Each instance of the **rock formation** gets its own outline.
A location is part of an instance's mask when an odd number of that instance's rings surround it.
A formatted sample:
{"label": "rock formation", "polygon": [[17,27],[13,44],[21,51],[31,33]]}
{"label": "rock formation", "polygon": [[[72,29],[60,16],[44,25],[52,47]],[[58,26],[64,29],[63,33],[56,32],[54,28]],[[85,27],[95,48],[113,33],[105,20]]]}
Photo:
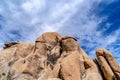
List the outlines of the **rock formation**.
{"label": "rock formation", "polygon": [[41,35],[41,36],[36,39],[35,43],[29,43],[15,42],[11,42],[5,43],[4,49],[0,51],[0,80],[120,80],[120,68],[117,62],[110,52],[109,52],[106,50],[101,48],[96,51],[97,59],[92,60],[87,54],[79,45],[77,41],[74,37],[68,36],[63,37],[56,32],[48,32]]}

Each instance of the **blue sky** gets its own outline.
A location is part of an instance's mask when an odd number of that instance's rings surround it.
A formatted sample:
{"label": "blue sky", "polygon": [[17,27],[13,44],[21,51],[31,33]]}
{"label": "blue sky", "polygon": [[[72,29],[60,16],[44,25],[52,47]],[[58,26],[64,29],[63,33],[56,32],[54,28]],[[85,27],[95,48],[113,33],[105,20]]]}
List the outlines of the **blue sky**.
{"label": "blue sky", "polygon": [[0,0],[0,48],[2,49],[3,44],[8,41],[17,41],[30,42],[34,42],[36,38],[37,37],[41,35],[42,33],[50,31],[56,31],[63,35],[69,35],[73,36],[77,38],[79,42],[81,47],[86,51],[91,58],[95,58],[95,51],[96,49],[101,47],[109,50],[119,62],[120,64],[120,4],[120,0],[58,0],[9,0]]}

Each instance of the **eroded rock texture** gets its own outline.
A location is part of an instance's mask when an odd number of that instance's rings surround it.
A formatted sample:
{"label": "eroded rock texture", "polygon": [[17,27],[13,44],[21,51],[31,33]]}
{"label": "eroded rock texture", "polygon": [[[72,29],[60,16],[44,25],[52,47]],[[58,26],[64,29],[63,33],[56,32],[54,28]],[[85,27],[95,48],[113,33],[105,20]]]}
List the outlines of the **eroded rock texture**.
{"label": "eroded rock texture", "polygon": [[101,48],[96,51],[97,57],[97,59],[93,60],[89,57],[85,51],[80,47],[77,41],[74,37],[68,36],[63,37],[59,34],[56,32],[48,32],[41,35],[41,36],[36,39],[35,43],[31,43],[13,42],[9,42],[5,44],[4,49],[0,51],[0,80],[120,80],[120,68],[117,62],[110,52],[109,52],[106,50]]}
{"label": "eroded rock texture", "polygon": [[120,69],[119,65],[115,59],[110,52],[104,49],[101,48],[97,50],[96,53],[98,60],[100,64],[100,66],[102,70],[106,80],[120,80]]}

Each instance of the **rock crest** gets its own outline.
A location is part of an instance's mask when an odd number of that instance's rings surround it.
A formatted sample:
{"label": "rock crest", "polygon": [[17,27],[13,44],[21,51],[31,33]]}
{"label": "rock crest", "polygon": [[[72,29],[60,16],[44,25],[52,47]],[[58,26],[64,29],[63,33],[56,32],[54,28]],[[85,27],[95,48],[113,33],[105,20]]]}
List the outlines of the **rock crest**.
{"label": "rock crest", "polygon": [[120,68],[117,62],[110,52],[106,50],[101,48],[96,51],[97,59],[93,60],[89,57],[85,51],[80,47],[77,41],[74,37],[68,36],[63,37],[59,34],[56,32],[48,32],[41,35],[41,36],[36,39],[35,43],[30,43],[14,42],[10,42],[5,44],[4,49],[0,51],[0,80],[120,80]]}

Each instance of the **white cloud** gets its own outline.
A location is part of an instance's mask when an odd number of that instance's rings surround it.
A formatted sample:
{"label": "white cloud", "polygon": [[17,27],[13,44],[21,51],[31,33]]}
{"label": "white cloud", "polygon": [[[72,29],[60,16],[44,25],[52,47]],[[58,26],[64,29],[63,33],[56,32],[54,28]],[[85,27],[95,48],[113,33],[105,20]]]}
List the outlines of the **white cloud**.
{"label": "white cloud", "polygon": [[[86,36],[88,37],[82,37],[84,38],[80,40],[80,41],[82,45],[82,46],[86,46],[88,49],[86,50],[90,51],[88,53],[93,59],[95,56],[95,50],[98,48],[102,48],[109,49],[109,50],[113,55],[115,57],[119,55],[119,50],[118,49],[120,49],[119,46],[116,51],[116,48],[114,48],[115,44],[114,44],[119,38],[120,31],[118,30],[116,31],[112,34],[107,36],[102,35],[102,31],[97,31],[98,35],[95,34],[96,32],[94,34],[90,35]],[[90,42],[86,42],[86,43],[83,41],[81,40],[86,39]],[[118,58],[116,59],[120,62],[118,59],[120,58]],[[117,43],[116,43],[117,45],[119,44]]]}
{"label": "white cloud", "polygon": [[[21,40],[26,41],[31,40],[29,41],[34,41],[34,39],[42,33],[48,31],[56,31],[60,30],[60,29],[69,18],[71,16],[76,12],[77,6],[78,5],[81,3],[82,3],[83,0],[70,0],[67,2],[61,1],[57,2],[53,0],[53,2],[51,5],[51,1],[43,0],[26,0],[28,1],[24,1],[19,4],[13,1],[3,1],[4,5],[1,7],[7,10],[3,10],[1,13],[6,21],[4,24],[4,26],[3,30],[0,30],[4,33],[7,33],[3,35],[6,36],[8,36],[7,35],[12,38],[16,38],[14,36],[18,34],[11,34],[10,32],[14,30],[15,31],[19,31],[19,33],[21,36],[22,37]],[[7,38],[8,40],[10,39],[8,38]],[[2,34],[1,36],[3,37]]]}
{"label": "white cloud", "polygon": [[21,6],[25,12],[29,13],[27,14],[36,13],[34,14],[38,13],[44,8],[45,4],[45,0],[28,0],[21,5]]}
{"label": "white cloud", "polygon": [[[54,0],[28,0],[24,1],[21,0],[21,3],[17,4],[19,3],[12,1],[7,1],[3,0],[0,7],[0,13],[3,17],[5,21],[6,22],[2,23],[3,27],[0,31],[1,34],[4,34],[2,35],[0,35],[1,41],[2,44],[0,44],[1,46],[5,41],[9,41],[10,39],[17,40],[18,38],[18,36],[21,41],[33,41],[40,35],[44,32],[51,31],[57,31],[61,33],[63,35],[77,35],[81,38],[79,40],[82,46],[86,46],[88,48],[93,48],[90,52],[91,56],[95,51],[95,49],[99,47],[103,47],[106,48],[117,40],[119,35],[119,31],[114,32],[114,33],[109,35],[105,37],[102,34],[105,30],[109,28],[112,23],[108,23],[105,28],[101,31],[97,31],[98,26],[106,17],[102,17],[100,18],[93,14],[95,13],[91,10],[96,7],[94,6],[98,4],[103,0],[68,0],[66,1],[62,0],[58,1]],[[18,31],[18,33],[16,34],[11,33],[11,31]],[[88,42],[86,43],[84,43],[84,39],[88,40]],[[110,5],[110,1],[106,0]],[[111,50],[114,51],[114,50],[115,49]]]}

